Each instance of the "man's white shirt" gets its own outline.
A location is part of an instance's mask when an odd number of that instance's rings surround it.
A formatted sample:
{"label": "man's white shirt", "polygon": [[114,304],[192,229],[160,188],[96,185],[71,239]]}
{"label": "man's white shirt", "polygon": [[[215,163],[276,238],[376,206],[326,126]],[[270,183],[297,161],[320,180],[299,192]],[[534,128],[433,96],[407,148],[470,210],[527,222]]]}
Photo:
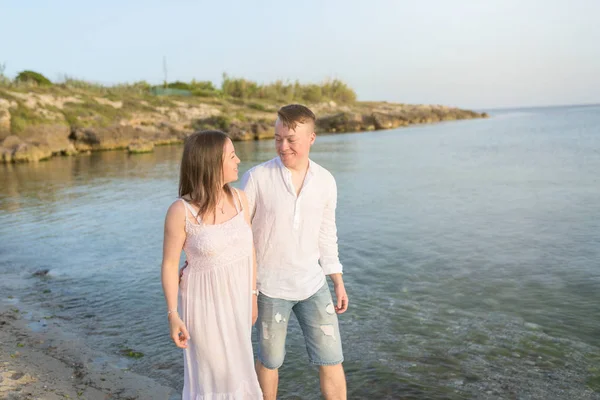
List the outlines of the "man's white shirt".
{"label": "man's white shirt", "polygon": [[291,300],[303,300],[315,294],[325,283],[325,276],[336,273],[342,273],[342,266],[339,260],[335,216],[337,201],[337,189],[335,180],[331,173],[313,161],[309,161],[309,167],[298,197],[292,181],[292,174],[284,165],[278,157],[250,169],[242,178],[241,187],[247,195],[257,258],[257,287],[260,292],[269,297]]}

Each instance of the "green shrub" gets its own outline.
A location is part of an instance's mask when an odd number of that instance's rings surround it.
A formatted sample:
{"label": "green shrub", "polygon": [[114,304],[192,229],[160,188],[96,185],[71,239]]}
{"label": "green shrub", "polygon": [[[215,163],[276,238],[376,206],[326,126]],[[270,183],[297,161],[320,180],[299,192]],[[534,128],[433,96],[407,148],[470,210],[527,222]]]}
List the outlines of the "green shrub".
{"label": "green shrub", "polygon": [[245,113],[239,111],[235,113],[234,118],[236,120],[241,122],[245,122],[249,120],[248,119]]}
{"label": "green shrub", "polygon": [[323,94],[321,86],[313,84],[309,84],[302,88],[302,98],[305,102],[310,103],[314,103],[322,101],[323,97]]}
{"label": "green shrub", "polygon": [[198,97],[218,97],[220,96],[220,92],[202,89],[196,89],[192,91],[192,95]]}
{"label": "green shrub", "polygon": [[48,86],[53,85],[51,81],[41,74],[34,71],[26,70],[19,73],[15,79],[18,82],[30,83],[34,83],[41,86]]}
{"label": "green shrub", "polygon": [[190,90],[197,90],[216,91],[216,89],[211,81],[197,81],[194,79],[190,82],[189,87],[190,85]]}
{"label": "green shrub", "polygon": [[7,64],[4,63],[0,64],[0,85],[5,86],[9,85],[10,83],[10,79],[5,75],[6,65]]}
{"label": "green shrub", "polygon": [[267,112],[271,111],[268,107],[260,103],[252,102],[248,104],[247,103],[247,107],[252,109],[260,111]]}
{"label": "green shrub", "polygon": [[240,78],[235,79],[227,76],[227,74],[223,74],[223,80],[221,88],[222,92],[226,95],[233,96],[231,97],[245,99],[253,97],[256,93],[258,89],[258,85],[255,82]]}
{"label": "green shrub", "polygon": [[352,89],[342,81],[336,79],[332,81],[327,82],[322,85],[322,92],[324,97],[341,103],[350,103],[356,101],[356,94],[353,89]]}
{"label": "green shrub", "polygon": [[232,121],[230,116],[224,115],[218,115],[195,121],[192,128],[199,130],[214,129],[222,130],[223,131],[227,131]]}
{"label": "green shrub", "polygon": [[222,91],[224,95],[239,99],[261,99],[283,103],[295,102],[314,103],[333,100],[339,103],[352,103],[356,101],[356,93],[346,84],[339,80],[326,81],[321,84],[301,84],[297,81],[293,83],[279,80],[269,84],[259,85],[255,82],[240,78],[230,78],[227,74],[223,74]]}
{"label": "green shrub", "polygon": [[184,82],[178,81],[174,81],[176,82],[169,83],[167,84],[167,88],[183,90],[186,90],[190,91],[191,89],[190,85]]}
{"label": "green shrub", "polygon": [[92,91],[100,93],[104,93],[107,89],[105,87],[99,84],[94,83],[79,79],[76,79],[65,75],[61,86],[71,89],[79,89],[87,91]]}

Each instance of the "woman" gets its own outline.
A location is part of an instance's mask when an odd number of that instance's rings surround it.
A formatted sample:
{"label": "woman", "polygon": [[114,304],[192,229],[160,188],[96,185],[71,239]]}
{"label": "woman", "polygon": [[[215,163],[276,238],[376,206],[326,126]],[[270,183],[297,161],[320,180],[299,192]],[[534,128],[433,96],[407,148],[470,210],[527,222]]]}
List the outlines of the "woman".
{"label": "woman", "polygon": [[[232,141],[221,131],[201,131],[186,138],[181,165],[178,200],[171,205],[166,216],[164,238],[162,270],[162,282],[167,304],[171,337],[177,346],[184,349],[184,379],[183,400],[236,399],[263,399],[254,368],[251,338],[251,327],[257,316],[256,265],[246,196],[243,192],[230,187],[229,183],[238,179],[238,159]],[[186,253],[187,264],[179,283],[178,267],[182,248]],[[178,313],[178,288],[181,296],[181,314]]]}

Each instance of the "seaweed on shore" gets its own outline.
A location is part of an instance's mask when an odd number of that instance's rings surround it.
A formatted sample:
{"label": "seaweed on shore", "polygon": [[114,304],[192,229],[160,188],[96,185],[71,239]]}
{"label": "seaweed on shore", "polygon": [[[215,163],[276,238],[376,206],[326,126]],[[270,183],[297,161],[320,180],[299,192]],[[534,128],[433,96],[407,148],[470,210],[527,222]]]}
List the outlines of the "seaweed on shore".
{"label": "seaweed on shore", "polygon": [[144,357],[144,354],[141,352],[139,352],[129,348],[125,348],[125,349],[120,350],[120,354],[121,354],[127,357],[137,359]]}

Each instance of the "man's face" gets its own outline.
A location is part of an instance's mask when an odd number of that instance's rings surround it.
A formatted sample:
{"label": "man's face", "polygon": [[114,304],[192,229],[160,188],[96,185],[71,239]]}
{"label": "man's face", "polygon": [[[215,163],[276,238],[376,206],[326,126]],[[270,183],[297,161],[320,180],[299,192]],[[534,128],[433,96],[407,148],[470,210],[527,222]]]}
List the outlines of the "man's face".
{"label": "man's face", "polygon": [[314,124],[310,122],[306,123],[298,123],[293,130],[288,128],[278,119],[275,125],[275,138],[276,150],[283,164],[290,169],[294,169],[302,166],[308,159],[311,145],[314,143],[316,135],[314,131]]}

